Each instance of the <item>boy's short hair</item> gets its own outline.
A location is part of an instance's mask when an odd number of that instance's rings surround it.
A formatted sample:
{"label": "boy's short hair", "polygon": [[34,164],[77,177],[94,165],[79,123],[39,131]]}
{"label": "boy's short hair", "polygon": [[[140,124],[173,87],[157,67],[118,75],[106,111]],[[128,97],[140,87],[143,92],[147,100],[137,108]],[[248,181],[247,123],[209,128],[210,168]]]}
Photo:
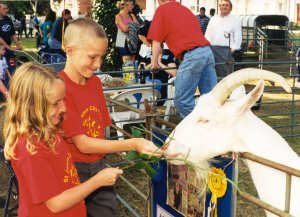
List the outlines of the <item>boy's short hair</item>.
{"label": "boy's short hair", "polygon": [[91,35],[94,35],[95,37],[107,39],[107,36],[105,31],[101,25],[94,21],[90,19],[84,18],[78,18],[70,23],[67,27],[65,31],[64,38],[64,46],[69,46],[75,44],[82,43],[86,36],[91,37]]}

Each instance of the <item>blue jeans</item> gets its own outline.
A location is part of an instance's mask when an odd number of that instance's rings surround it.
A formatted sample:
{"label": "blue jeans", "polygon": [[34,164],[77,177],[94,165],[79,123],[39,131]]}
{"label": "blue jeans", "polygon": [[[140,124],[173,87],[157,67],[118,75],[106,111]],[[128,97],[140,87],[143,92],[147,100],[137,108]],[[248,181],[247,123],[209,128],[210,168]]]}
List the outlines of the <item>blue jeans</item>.
{"label": "blue jeans", "polygon": [[54,38],[50,37],[48,41],[48,44],[50,48],[55,49],[61,49],[61,42]]}
{"label": "blue jeans", "polygon": [[217,78],[215,68],[215,62],[213,54],[209,46],[204,47],[200,47],[193,50],[185,53],[182,61],[177,71],[175,82],[175,106],[180,115],[183,117],[187,116],[194,108],[195,104],[194,95],[198,86],[201,94],[209,93],[217,83]]}
{"label": "blue jeans", "polygon": [[153,79],[149,77],[151,76],[147,76],[146,79],[147,82],[150,82],[154,84],[154,89],[158,90],[156,91],[161,91],[162,82],[158,79]]}

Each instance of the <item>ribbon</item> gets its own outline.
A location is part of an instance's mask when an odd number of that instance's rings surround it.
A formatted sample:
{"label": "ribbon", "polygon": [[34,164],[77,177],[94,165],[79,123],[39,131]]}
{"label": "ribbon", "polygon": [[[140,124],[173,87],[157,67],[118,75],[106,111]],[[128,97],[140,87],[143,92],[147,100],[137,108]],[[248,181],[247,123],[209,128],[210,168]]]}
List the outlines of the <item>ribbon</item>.
{"label": "ribbon", "polygon": [[217,199],[222,197],[225,195],[227,188],[227,182],[226,175],[222,169],[220,168],[218,168],[212,167],[208,179],[208,186],[210,190],[212,195],[211,198],[209,210],[209,217],[216,217],[218,216],[217,209]]}

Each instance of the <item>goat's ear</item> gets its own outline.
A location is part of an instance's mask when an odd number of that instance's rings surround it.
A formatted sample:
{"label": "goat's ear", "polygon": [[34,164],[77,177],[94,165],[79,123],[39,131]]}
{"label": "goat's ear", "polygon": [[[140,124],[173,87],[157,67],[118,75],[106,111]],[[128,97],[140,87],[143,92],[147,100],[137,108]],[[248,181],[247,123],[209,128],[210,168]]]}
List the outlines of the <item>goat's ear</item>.
{"label": "goat's ear", "polygon": [[264,90],[264,82],[263,80],[259,80],[259,81],[255,88],[250,92],[245,97],[241,99],[242,102],[240,104],[239,112],[242,113],[250,109],[259,99],[262,95]]}

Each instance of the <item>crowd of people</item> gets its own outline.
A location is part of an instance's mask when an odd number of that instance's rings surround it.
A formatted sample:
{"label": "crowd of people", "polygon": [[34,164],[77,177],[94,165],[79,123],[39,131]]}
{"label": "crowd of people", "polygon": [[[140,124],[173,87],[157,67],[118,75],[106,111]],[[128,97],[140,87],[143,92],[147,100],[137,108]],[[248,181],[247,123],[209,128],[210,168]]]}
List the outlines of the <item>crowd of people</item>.
{"label": "crowd of people", "polygon": [[[170,0],[160,0],[152,21],[139,21],[142,20],[132,14],[134,0],[120,0],[117,5],[120,11],[115,17],[115,21],[118,31],[116,41],[116,45],[119,49],[124,64],[131,62],[136,61],[140,64],[145,64],[147,69],[150,69],[152,73],[148,73],[148,77],[155,83],[155,88],[160,91],[163,99],[167,96],[163,83],[168,83],[168,79],[175,76],[175,105],[176,109],[182,117],[187,116],[193,109],[195,105],[194,97],[197,87],[202,95],[208,92],[217,84],[217,76],[222,78],[233,71],[233,65],[229,63],[240,49],[242,41],[241,24],[238,18],[230,14],[232,7],[231,1],[227,0],[220,1],[220,14],[215,16],[215,9],[210,9],[210,17],[206,16],[204,7],[200,7],[200,14],[196,16],[187,8],[176,1]],[[133,23],[139,23],[140,25],[137,35],[139,40],[139,51],[132,53],[129,46],[135,28],[130,28]],[[163,69],[162,64],[166,52],[170,54],[166,66],[171,62],[178,69],[170,73]],[[137,0],[136,3],[141,9],[145,9],[146,5],[144,0]],[[177,28],[180,26],[184,26],[184,28]]]}

